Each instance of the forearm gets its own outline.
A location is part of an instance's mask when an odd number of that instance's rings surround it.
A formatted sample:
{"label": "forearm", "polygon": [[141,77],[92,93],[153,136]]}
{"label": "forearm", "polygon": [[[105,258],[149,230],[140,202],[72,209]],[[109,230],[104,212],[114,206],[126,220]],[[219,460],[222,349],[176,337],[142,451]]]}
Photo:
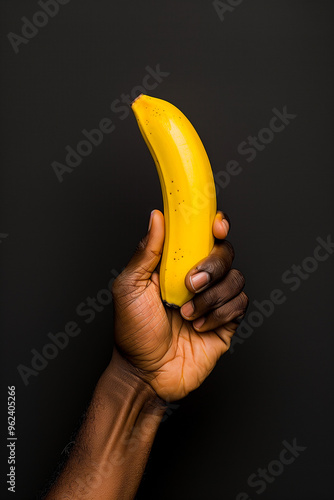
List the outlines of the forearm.
{"label": "forearm", "polygon": [[129,369],[129,364],[114,350],[112,361],[101,377],[97,385],[84,422],[79,432],[68,461],[56,483],[47,496],[46,500],[77,499],[122,500],[134,498],[142,476],[156,432],[165,410],[165,405],[152,389]]}

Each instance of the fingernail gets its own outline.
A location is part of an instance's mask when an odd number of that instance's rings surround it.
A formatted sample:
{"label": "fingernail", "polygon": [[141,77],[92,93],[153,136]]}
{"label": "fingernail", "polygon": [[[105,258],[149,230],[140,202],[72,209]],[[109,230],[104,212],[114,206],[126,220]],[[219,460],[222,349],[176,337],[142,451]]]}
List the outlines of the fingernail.
{"label": "fingernail", "polygon": [[222,221],[221,221],[224,226],[224,227],[227,233],[228,232],[229,232],[230,227],[228,222],[227,219],[222,219]]}
{"label": "fingernail", "polygon": [[191,285],[195,292],[199,290],[209,283],[210,279],[210,277],[209,273],[205,272],[201,272],[199,273],[194,275],[190,277],[190,281]]}
{"label": "fingernail", "polygon": [[225,221],[227,221],[229,228],[231,228],[231,223],[230,219],[228,215],[224,213],[222,213],[222,219],[223,223]]}
{"label": "fingernail", "polygon": [[205,321],[205,319],[206,318],[202,317],[198,319],[193,322],[193,324],[194,328],[199,329],[201,328]]}
{"label": "fingernail", "polygon": [[181,307],[181,311],[182,315],[186,317],[190,317],[193,315],[194,311],[194,306],[193,301],[189,301]]}
{"label": "fingernail", "polygon": [[151,214],[150,215],[148,230],[149,231],[150,231],[152,224],[153,219],[153,215],[155,210],[152,210]]}
{"label": "fingernail", "polygon": [[218,212],[217,214],[217,218],[223,225],[226,231],[229,232],[230,226],[229,220],[227,215],[226,217],[222,212]]}

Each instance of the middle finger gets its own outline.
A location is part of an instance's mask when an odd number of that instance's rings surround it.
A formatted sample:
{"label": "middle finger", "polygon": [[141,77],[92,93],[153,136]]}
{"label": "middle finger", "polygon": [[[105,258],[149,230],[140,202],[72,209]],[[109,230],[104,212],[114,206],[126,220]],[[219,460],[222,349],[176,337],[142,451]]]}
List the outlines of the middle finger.
{"label": "middle finger", "polygon": [[235,269],[231,269],[223,280],[194,296],[192,300],[184,304],[181,308],[180,312],[184,318],[191,321],[204,315],[211,310],[216,309],[220,307],[238,295],[242,290],[244,288],[245,282],[244,278],[241,272]]}

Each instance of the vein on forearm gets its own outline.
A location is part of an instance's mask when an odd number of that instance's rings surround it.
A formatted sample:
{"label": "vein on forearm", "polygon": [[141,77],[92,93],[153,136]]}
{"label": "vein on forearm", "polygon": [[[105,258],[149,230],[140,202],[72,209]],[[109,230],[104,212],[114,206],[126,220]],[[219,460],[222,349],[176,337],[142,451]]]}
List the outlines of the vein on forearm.
{"label": "vein on forearm", "polygon": [[[124,498],[131,498],[137,488],[147,460],[155,434],[164,412],[165,408],[162,401],[157,397],[152,389],[134,375],[124,370],[124,362],[116,352],[116,361],[103,374],[96,387],[92,400],[76,438],[68,460],[56,484],[46,499],[50,500],[54,498],[75,499],[78,494],[80,498],[96,498],[102,499]],[[60,494],[66,495],[61,498]]]}

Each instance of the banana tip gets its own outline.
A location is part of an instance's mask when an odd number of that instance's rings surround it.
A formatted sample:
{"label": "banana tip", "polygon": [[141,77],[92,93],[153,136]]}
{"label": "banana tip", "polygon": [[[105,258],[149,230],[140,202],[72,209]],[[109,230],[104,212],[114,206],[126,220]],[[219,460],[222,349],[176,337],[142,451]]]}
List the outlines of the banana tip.
{"label": "banana tip", "polygon": [[130,106],[132,107],[135,102],[142,96],[145,94],[142,93],[140,94],[131,102]]}
{"label": "banana tip", "polygon": [[165,300],[163,300],[163,303],[168,306],[168,307],[173,308],[179,309],[180,307],[180,306],[173,303],[170,303]]}

